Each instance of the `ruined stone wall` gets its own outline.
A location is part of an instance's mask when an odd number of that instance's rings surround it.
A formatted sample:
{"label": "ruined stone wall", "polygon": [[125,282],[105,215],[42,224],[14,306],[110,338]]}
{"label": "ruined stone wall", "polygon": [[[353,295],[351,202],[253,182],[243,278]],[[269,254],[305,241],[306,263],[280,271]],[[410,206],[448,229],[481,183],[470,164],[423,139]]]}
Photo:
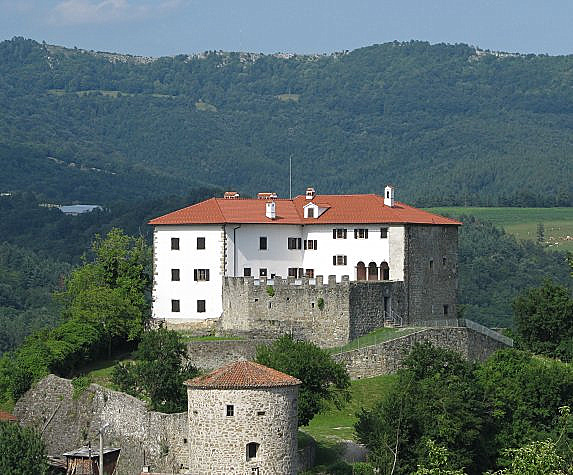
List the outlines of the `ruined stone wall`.
{"label": "ruined stone wall", "polygon": [[105,424],[109,424],[104,433],[106,446],[121,447],[121,452],[116,473],[118,475],[139,475],[144,463],[144,450],[146,463],[152,467],[153,471],[173,473],[185,472],[188,464],[188,428],[187,413],[167,414],[149,411],[144,402],[126,394],[110,390],[94,384],[74,399],[73,388],[70,380],[51,375],[39,382],[17,402],[14,413],[24,425],[36,427],[41,431],[49,454],[58,455],[91,443],[92,447],[98,447],[98,428]]}
{"label": "ruined stone wall", "polygon": [[334,360],[344,363],[352,379],[358,379],[393,373],[402,367],[402,362],[405,356],[409,353],[416,343],[429,342],[438,347],[449,349],[457,352],[470,361],[483,361],[491,354],[500,349],[509,348],[506,344],[466,327],[448,327],[444,328],[429,328],[392,340],[346,352],[333,355]]}
{"label": "ruined stone wall", "polygon": [[202,340],[196,341],[191,341],[187,343],[187,358],[192,364],[202,370],[208,371],[216,369],[230,363],[238,361],[254,361],[256,354],[256,347],[263,345],[268,345],[272,343],[273,339],[247,339],[245,340],[220,340],[206,341]]}
{"label": "ruined stone wall", "polygon": [[[286,386],[284,387],[241,389],[210,389],[188,388],[188,401],[190,453],[189,470],[190,475],[228,474],[233,473],[242,474],[259,473],[254,470],[258,468],[261,474],[290,475],[296,473],[298,465],[297,458],[297,404],[298,386]],[[256,458],[247,459],[247,443],[259,443]],[[227,405],[233,405],[233,416],[227,416]]]}
{"label": "ruined stone wall", "polygon": [[408,225],[406,233],[405,286],[407,298],[406,310],[407,314],[407,323],[412,324],[429,318],[433,319],[456,318],[456,301],[458,285],[458,227],[453,225]]}
{"label": "ruined stone wall", "polygon": [[223,314],[221,320],[221,331],[237,334],[251,335],[261,338],[276,338],[285,333],[290,334],[299,339],[307,339],[323,347],[339,346],[347,343],[349,338],[349,323],[350,315],[349,292],[350,284],[347,277],[340,283],[335,282],[334,276],[330,276],[328,283],[323,283],[322,275],[317,277],[312,285],[305,277],[298,286],[292,278],[284,280],[279,277],[273,278],[272,295],[267,290],[267,280],[262,278],[257,286],[252,277],[228,277],[224,279],[223,290]]}

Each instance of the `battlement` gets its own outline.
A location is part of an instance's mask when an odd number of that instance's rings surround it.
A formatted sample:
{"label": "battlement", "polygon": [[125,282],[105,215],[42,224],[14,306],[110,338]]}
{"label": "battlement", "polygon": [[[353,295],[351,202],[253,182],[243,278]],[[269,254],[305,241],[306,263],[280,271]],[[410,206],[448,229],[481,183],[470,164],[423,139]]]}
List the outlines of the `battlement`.
{"label": "battlement", "polygon": [[223,312],[221,320],[221,327],[223,331],[267,338],[273,338],[285,333],[291,334],[297,338],[310,340],[322,347],[329,347],[342,345],[385,324],[385,316],[389,313],[391,304],[394,312],[404,312],[404,283],[393,281],[350,281],[349,276],[342,276],[341,282],[337,282],[335,275],[329,275],[326,282],[323,276],[297,279],[292,277],[285,279],[276,276],[272,279],[247,277],[224,277],[223,282]]}

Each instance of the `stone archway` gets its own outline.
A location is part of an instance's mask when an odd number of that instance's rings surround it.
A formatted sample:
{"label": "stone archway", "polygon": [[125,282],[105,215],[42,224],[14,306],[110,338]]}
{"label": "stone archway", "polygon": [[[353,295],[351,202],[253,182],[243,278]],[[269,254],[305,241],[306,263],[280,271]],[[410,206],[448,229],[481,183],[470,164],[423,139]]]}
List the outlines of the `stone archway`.
{"label": "stone archway", "polygon": [[359,280],[366,280],[366,268],[364,262],[360,261],[359,261],[356,267],[356,271],[357,275],[356,279]]}
{"label": "stone archway", "polygon": [[388,263],[386,262],[382,262],[380,266],[380,274],[381,280],[389,280],[390,277],[389,272],[390,272]]}
{"label": "stone archway", "polygon": [[370,262],[368,266],[368,280],[371,281],[375,281],[379,280],[378,268],[375,262]]}

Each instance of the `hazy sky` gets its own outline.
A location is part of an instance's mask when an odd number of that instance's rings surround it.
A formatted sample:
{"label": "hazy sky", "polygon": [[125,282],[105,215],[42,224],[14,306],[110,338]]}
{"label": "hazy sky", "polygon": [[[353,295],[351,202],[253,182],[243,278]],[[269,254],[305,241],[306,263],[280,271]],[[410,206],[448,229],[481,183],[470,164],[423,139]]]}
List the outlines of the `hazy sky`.
{"label": "hazy sky", "polygon": [[154,56],[190,53],[209,50],[244,51],[269,53],[278,52],[317,53],[350,50],[377,43],[415,39],[432,42],[466,43],[486,49],[526,53],[573,54],[573,0],[401,0],[169,0],[0,0],[0,40],[21,36],[62,46]]}

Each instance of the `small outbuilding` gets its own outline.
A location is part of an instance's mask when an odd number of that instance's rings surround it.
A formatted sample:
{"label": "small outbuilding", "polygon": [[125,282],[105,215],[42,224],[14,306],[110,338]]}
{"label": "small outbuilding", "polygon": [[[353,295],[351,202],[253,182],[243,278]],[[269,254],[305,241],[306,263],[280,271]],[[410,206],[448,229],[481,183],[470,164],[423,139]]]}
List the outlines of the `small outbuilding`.
{"label": "small outbuilding", "polygon": [[265,474],[282,475],[295,474],[297,469],[297,405],[300,380],[278,371],[253,362],[241,361],[224,366],[213,372],[187,381],[188,395],[189,441],[190,452],[189,473],[193,475],[226,474],[231,473],[261,475]]}

